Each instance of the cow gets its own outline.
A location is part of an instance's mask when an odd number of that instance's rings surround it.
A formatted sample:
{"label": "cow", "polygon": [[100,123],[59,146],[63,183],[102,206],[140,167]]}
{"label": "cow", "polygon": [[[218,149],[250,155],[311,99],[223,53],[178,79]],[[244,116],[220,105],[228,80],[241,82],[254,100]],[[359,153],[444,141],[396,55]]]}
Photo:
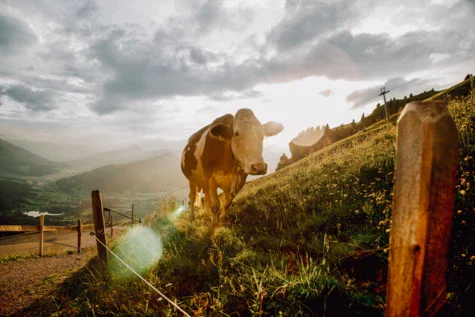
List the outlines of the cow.
{"label": "cow", "polygon": [[201,190],[205,193],[204,200],[206,208],[211,210],[211,226],[215,227],[219,219],[220,213],[220,200],[218,194],[218,187],[224,191],[224,203],[220,221],[227,222],[227,212],[234,198],[244,185],[248,175],[263,175],[267,173],[267,164],[262,157],[264,137],[274,136],[283,130],[283,125],[272,121],[262,125],[251,109],[239,109],[235,116],[227,114],[214,120],[211,124],[204,127],[190,137],[183,151],[181,161],[181,170],[188,180],[190,190],[189,194],[191,219],[194,220],[194,204],[198,194]]}

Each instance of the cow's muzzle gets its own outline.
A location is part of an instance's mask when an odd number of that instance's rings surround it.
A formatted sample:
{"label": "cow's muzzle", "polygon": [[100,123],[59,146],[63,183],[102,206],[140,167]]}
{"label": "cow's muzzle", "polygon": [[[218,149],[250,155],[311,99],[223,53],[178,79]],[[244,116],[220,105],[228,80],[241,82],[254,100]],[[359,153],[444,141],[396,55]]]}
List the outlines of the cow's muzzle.
{"label": "cow's muzzle", "polygon": [[267,173],[267,163],[263,162],[259,163],[254,163],[250,165],[250,173],[248,174],[255,175],[263,175]]}

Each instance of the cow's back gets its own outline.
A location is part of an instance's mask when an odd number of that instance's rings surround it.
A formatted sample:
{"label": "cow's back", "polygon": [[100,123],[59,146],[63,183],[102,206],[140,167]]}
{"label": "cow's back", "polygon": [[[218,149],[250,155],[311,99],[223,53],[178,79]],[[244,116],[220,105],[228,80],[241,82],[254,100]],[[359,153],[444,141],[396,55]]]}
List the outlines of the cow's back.
{"label": "cow's back", "polygon": [[217,172],[226,174],[231,173],[234,162],[234,157],[232,153],[231,145],[229,141],[222,141],[214,137],[209,134],[209,129],[216,124],[224,124],[229,126],[233,123],[234,115],[228,114],[216,119],[209,125],[204,127],[190,137],[186,146],[183,151],[181,165],[182,171],[189,180],[203,186],[207,185],[198,183],[205,183]]}

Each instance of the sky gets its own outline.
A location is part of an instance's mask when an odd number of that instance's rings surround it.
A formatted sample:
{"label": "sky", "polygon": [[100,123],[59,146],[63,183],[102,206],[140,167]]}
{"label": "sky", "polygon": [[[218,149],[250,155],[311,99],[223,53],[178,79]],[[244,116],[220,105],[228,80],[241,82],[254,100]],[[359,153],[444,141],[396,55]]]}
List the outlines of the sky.
{"label": "sky", "polygon": [[475,0],[384,1],[378,0],[339,1],[295,0],[234,0],[230,1],[206,0],[117,1],[113,0],[58,1],[0,0],[0,136],[85,145],[110,149],[136,144],[147,149],[180,148],[191,134],[217,117],[244,108],[251,108],[261,122],[278,121],[286,126],[282,134],[265,140],[265,147],[277,144],[275,151],[285,151],[290,140],[307,127],[327,124],[334,126],[360,119],[363,113],[370,113],[380,98],[361,104],[378,93],[380,87],[386,86],[386,90],[406,84],[388,94],[388,99],[428,90],[445,88],[462,80],[467,73],[475,73],[475,58],[450,67],[454,63],[475,54]]}

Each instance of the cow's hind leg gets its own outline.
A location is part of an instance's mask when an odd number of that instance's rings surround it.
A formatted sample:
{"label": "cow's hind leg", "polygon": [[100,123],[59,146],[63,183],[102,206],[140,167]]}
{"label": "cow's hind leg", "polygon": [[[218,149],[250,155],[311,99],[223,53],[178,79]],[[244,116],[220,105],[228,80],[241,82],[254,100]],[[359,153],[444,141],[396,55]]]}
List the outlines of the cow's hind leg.
{"label": "cow's hind leg", "polygon": [[189,203],[190,215],[190,219],[193,221],[195,217],[194,206],[196,198],[197,191],[197,187],[193,182],[189,181],[190,192],[189,193]]}
{"label": "cow's hind leg", "polygon": [[217,191],[217,186],[214,181],[210,181],[208,194],[211,202],[211,227],[214,228],[217,224],[219,217],[220,208],[220,204],[219,197]]}

